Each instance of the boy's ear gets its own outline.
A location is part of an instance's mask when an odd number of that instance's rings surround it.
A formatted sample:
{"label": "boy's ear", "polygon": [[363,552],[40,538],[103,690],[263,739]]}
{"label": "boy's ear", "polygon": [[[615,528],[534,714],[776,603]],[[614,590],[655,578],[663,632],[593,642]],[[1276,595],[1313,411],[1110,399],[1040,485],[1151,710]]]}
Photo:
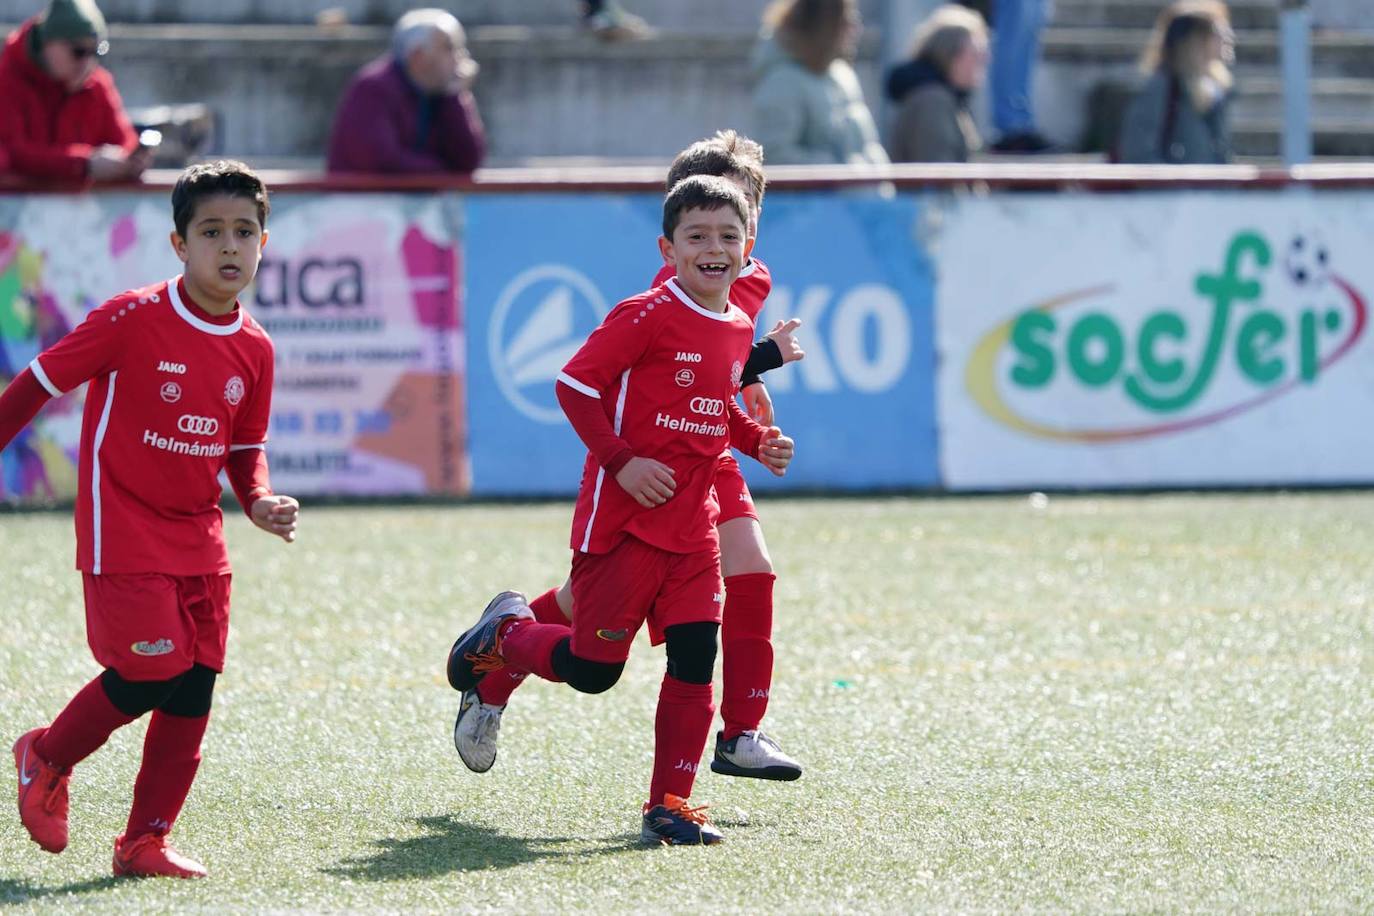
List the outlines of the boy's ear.
{"label": "boy's ear", "polygon": [[175,230],[170,233],[169,238],[172,247],[179,260],[184,263],[187,261],[186,244],[184,239]]}
{"label": "boy's ear", "polygon": [[674,263],[673,246],[671,241],[666,236],[660,236],[658,240],[659,249],[664,262],[670,264]]}
{"label": "boy's ear", "polygon": [[753,248],[755,244],[755,237],[751,236],[746,239],[743,255],[743,261],[747,261],[750,257]]}
{"label": "boy's ear", "polygon": [[265,249],[268,239],[269,232],[264,228],[262,231],[260,241],[260,250]]}

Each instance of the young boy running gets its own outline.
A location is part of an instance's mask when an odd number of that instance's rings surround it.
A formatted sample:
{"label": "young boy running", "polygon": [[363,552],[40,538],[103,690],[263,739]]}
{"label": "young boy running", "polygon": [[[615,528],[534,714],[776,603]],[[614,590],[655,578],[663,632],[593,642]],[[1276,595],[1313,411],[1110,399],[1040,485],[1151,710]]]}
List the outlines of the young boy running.
{"label": "young boy running", "polygon": [[[721,454],[714,481],[720,512],[718,527],[726,596],[721,635],[723,662],[722,731],[718,732],[711,770],[727,775],[784,780],[799,779],[803,768],[760,729],[771,687],[773,659],[772,635],[774,572],[754,504],[737,461],[728,448]],[[750,204],[749,236],[754,239],[765,186],[760,145],[732,131],[721,131],[711,138],[694,143],[675,158],[668,173],[668,188],[693,175],[712,175],[727,178],[745,194]],[[494,764],[501,717],[512,694],[524,678],[524,672],[510,669],[487,679],[463,696],[455,729],[455,746],[468,768],[485,773]],[[743,392],[750,415],[771,426],[772,408],[758,374],[804,356],[791,334],[801,323],[795,320],[779,324],[754,347],[746,364]],[[765,263],[750,255],[731,288],[730,300],[755,322],[771,289],[771,275]],[[570,580],[529,602],[538,621],[560,623],[574,615]],[[656,288],[675,275],[675,265],[667,262],[653,282]],[[653,644],[662,643],[662,634],[650,623]]]}
{"label": "young boy running", "polygon": [[604,692],[618,681],[636,631],[647,619],[665,635],[667,660],[656,719],[653,776],[641,830],[643,840],[677,844],[715,843],[724,837],[688,801],[714,714],[711,687],[722,598],[713,480],[720,454],[730,442],[782,474],[792,455],[792,441],[748,419],[733,400],[752,339],[753,322],[727,299],[747,253],[748,203],[740,191],[724,179],[700,176],[681,181],[666,197],[660,250],[677,267],[677,278],[619,304],[558,375],[557,394],[566,415],[589,450],[573,521],[572,587],[577,610],[572,622],[537,622],[521,594],[505,591],[490,603],[475,626],[456,641],[449,655],[448,678],[456,690],[471,691],[487,673],[509,666],[590,693]]}
{"label": "young boy running", "polygon": [[68,784],[72,768],[99,748],[114,730],[152,712],[126,830],[114,840],[114,875],[204,878],[206,868],[175,851],[166,839],[186,799],[199,764],[216,676],[223,669],[232,577],[222,530],[218,473],[225,469],[239,501],[256,526],[291,542],[297,525],[298,503],[271,490],[265,453],[273,376],[273,347],[265,331],[238,305],[237,296],[254,278],[267,236],[268,193],[260,179],[242,163],[223,161],[189,168],[172,190],[173,248],[185,267],[181,277],[118,295],[92,311],[80,326],[41,354],[0,395],[0,450],[5,447],[47,401],[90,381],[81,434],[76,512],[77,566],[83,574],[88,643],[103,672],[84,687],[47,727],[34,728],[14,743],[20,818],[33,840],[46,851],[59,854],[68,842]]}

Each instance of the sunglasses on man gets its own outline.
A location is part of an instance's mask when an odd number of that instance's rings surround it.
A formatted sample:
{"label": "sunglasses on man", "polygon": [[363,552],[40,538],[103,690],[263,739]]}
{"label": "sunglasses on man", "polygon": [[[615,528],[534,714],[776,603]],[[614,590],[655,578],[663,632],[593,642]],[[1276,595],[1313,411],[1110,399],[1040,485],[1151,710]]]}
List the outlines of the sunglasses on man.
{"label": "sunglasses on man", "polygon": [[109,45],[108,41],[99,41],[98,43],[92,44],[72,45],[71,50],[72,56],[78,60],[83,60],[92,56],[104,56],[108,51]]}

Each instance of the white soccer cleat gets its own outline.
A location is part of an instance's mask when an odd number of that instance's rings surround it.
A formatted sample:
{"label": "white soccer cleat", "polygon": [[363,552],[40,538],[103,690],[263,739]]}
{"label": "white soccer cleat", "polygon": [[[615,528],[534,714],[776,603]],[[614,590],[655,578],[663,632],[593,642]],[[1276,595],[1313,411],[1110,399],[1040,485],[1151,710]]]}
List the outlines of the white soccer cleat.
{"label": "white soccer cleat", "polygon": [[476,689],[472,688],[464,692],[461,699],[459,712],[454,727],[454,743],[460,757],[470,770],[477,773],[487,772],[493,766],[497,753],[497,741],[504,707],[482,703]]}
{"label": "white soccer cleat", "polygon": [[799,763],[782,751],[776,741],[758,730],[748,730],[728,741],[723,740],[723,732],[717,732],[715,751],[710,770],[725,775],[785,781],[797,780],[803,773]]}

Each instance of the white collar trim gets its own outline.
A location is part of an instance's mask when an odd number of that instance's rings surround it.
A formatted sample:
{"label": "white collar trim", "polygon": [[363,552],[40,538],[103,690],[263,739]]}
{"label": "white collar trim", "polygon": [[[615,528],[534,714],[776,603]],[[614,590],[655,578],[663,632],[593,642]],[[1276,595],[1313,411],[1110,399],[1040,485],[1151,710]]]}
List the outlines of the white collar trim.
{"label": "white collar trim", "polygon": [[193,327],[205,333],[217,336],[228,336],[238,332],[242,328],[243,318],[243,308],[238,309],[235,319],[232,323],[224,325],[215,324],[204,320],[192,313],[179,296],[178,285],[183,277],[179,275],[167,282],[168,297],[175,312],[184,320]]}
{"label": "white collar trim", "polygon": [[701,315],[714,320],[727,322],[733,320],[732,312],[736,307],[727,301],[727,307],[725,311],[720,313],[704,308],[696,303],[679,285],[676,277],[671,277],[665,284],[676,297],[686,306]]}
{"label": "white collar trim", "polygon": [[751,257],[748,263],[743,267],[738,275],[738,279],[752,275],[755,271],[756,267],[756,261]]}

